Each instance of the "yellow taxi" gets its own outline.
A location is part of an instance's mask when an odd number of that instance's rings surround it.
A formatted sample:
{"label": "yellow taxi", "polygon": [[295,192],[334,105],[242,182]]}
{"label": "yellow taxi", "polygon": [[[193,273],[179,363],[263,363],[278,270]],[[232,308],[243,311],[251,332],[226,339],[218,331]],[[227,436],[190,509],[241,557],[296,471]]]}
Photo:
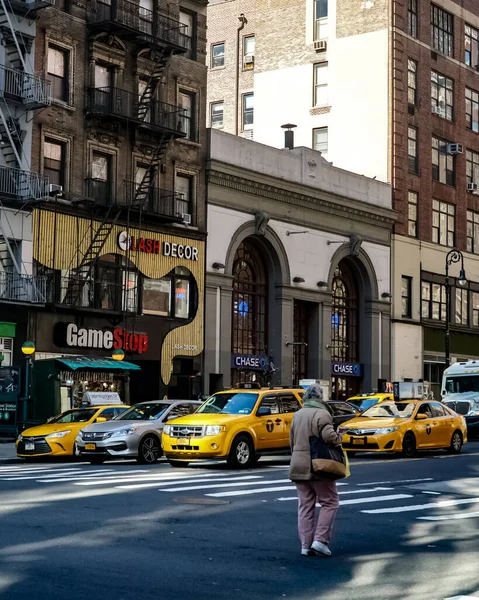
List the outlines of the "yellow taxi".
{"label": "yellow taxi", "polygon": [[247,468],[253,465],[262,454],[290,452],[289,435],[293,414],[302,407],[301,400],[305,390],[282,388],[258,388],[246,389],[242,388],[216,393],[204,402],[194,414],[167,422],[163,430],[162,439],[163,452],[173,467],[182,467],[195,460],[226,460],[231,468]]}
{"label": "yellow taxi", "polygon": [[392,452],[401,453],[407,457],[415,457],[417,450],[444,449],[453,454],[460,453],[463,445],[467,440],[467,429],[465,419],[440,402],[415,400],[399,400],[377,403],[355,418],[342,424],[339,430],[343,437],[343,447],[350,455],[358,451],[377,452]]}
{"label": "yellow taxi", "polygon": [[394,399],[394,395],[391,393],[372,393],[368,394],[361,394],[348,398],[347,401],[355,406],[362,412],[366,410],[375,404],[385,401]]}
{"label": "yellow taxi", "polygon": [[116,404],[112,405],[88,406],[68,410],[51,419],[45,424],[24,430],[18,437],[16,443],[17,456],[25,458],[47,456],[73,456],[78,454],[75,442],[79,430],[88,424],[109,421],[126,410],[129,406]]}

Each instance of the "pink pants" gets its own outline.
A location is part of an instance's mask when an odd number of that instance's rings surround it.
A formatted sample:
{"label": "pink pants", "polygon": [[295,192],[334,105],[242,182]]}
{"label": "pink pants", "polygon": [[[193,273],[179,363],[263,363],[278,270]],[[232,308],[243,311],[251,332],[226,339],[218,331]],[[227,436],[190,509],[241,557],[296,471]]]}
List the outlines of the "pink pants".
{"label": "pink pants", "polygon": [[[329,544],[331,539],[332,530],[339,505],[337,490],[335,481],[323,480],[321,481],[310,481],[296,482],[298,494],[298,528],[300,540],[303,548],[310,548],[314,541],[319,541],[325,544]],[[316,501],[321,505],[318,522],[315,528],[315,509]]]}

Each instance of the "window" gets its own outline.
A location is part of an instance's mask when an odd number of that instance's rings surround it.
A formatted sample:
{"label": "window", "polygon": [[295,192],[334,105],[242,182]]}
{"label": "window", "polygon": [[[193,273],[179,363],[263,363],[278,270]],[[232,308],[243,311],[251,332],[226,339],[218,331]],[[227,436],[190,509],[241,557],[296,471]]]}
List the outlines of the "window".
{"label": "window", "polygon": [[95,63],[94,76],[94,82],[95,88],[108,88],[112,86],[113,76],[113,70],[111,66],[106,66],[101,64]]}
{"label": "window", "polygon": [[433,214],[432,241],[445,246],[454,247],[455,235],[455,206],[451,204],[433,199]]}
{"label": "window", "polygon": [[437,402],[431,404],[432,413],[434,418],[439,418],[447,416],[450,416],[442,405]]}
{"label": "window", "polygon": [[455,163],[454,156],[447,153],[448,142],[432,137],[432,179],[453,186],[455,185]]}
{"label": "window", "polygon": [[479,183],[479,153],[470,150],[466,150],[466,178],[468,183]]}
{"label": "window", "polygon": [[308,369],[308,353],[310,313],[310,304],[306,302],[298,300],[294,300],[293,305],[293,337],[295,344],[293,347],[293,385],[299,385],[299,381],[307,377]]}
{"label": "window", "polygon": [[255,44],[255,36],[246,36],[243,40],[243,69],[254,69]]}
{"label": "window", "polygon": [[144,314],[151,314],[163,316],[170,316],[171,296],[171,281],[169,278],[155,279],[144,278],[143,285],[142,310]]}
{"label": "window", "polygon": [[408,104],[414,106],[416,105],[417,95],[417,62],[411,59],[408,59]]}
{"label": "window", "polygon": [[314,0],[314,40],[316,41],[328,38],[328,0]]}
{"label": "window", "polygon": [[188,270],[181,267],[176,268],[173,281],[174,285],[174,317],[184,319],[188,319],[190,315],[190,275]]}
{"label": "window", "polygon": [[454,54],[453,15],[445,11],[433,4],[431,4],[431,44],[434,49],[448,56],[453,56]]}
{"label": "window", "polygon": [[456,298],[455,319],[455,323],[461,325],[466,325],[467,327],[469,321],[468,316],[468,291],[469,290],[457,287],[456,290]]}
{"label": "window", "polygon": [[254,93],[250,93],[243,95],[243,130],[253,129],[254,123]]}
{"label": "window", "polygon": [[45,139],[44,144],[44,150],[43,173],[49,177],[50,183],[65,187],[66,155],[66,144],[55,140]]}
{"label": "window", "polygon": [[143,282],[142,307],[143,314],[147,314],[185,319],[189,319],[192,312],[191,307],[193,300],[193,294],[192,292],[194,285],[191,274],[188,270],[182,267],[177,267],[171,274],[161,279],[151,279],[144,277]]}
{"label": "window", "polygon": [[288,395],[284,394],[279,397],[281,405],[281,413],[293,413],[299,411],[302,407],[298,400],[292,395]]}
{"label": "window", "polygon": [[211,120],[211,128],[223,128],[224,124],[224,102],[215,102],[211,104],[211,112],[210,116]]}
{"label": "window", "polygon": [[423,318],[445,321],[446,317],[446,293],[444,285],[423,281],[421,287],[421,314]]}
{"label": "window", "polygon": [[176,177],[176,189],[177,197],[175,203],[175,214],[179,216],[185,213],[192,215],[192,207],[193,189],[194,179],[192,175],[178,173]]}
{"label": "window", "polygon": [[222,43],[212,44],[211,55],[211,69],[219,68],[223,68],[225,65],[225,46],[224,42]]}
{"label": "window", "polygon": [[181,24],[185,26],[184,30],[184,34],[186,37],[185,41],[188,49],[187,50],[186,57],[193,60],[196,60],[197,44],[197,14],[180,8],[179,19]]}
{"label": "window", "polygon": [[418,36],[418,17],[417,0],[408,0],[408,34],[416,39]]}
{"label": "window", "polygon": [[479,254],[479,214],[478,212],[467,210],[467,251],[474,253]]}
{"label": "window", "polygon": [[475,69],[479,71],[479,30],[466,24],[465,27],[465,63]]}
{"label": "window", "polygon": [[314,96],[313,100],[314,106],[324,106],[328,105],[328,63],[324,62],[324,63],[313,64],[314,74]]}
{"label": "window", "polygon": [[418,193],[410,191],[408,193],[408,235],[412,237],[417,237],[417,215]]}
{"label": "window", "polygon": [[91,178],[89,182],[90,189],[88,191],[88,195],[94,198],[97,202],[105,204],[111,200],[112,184],[112,155],[102,153],[94,151],[92,155],[91,172]]}
{"label": "window", "polygon": [[68,67],[69,51],[53,46],[49,46],[47,60],[47,78],[51,83],[52,99],[68,102],[69,89],[68,80]]}
{"label": "window", "polygon": [[327,159],[328,151],[328,127],[323,127],[314,129],[313,130],[313,149],[320,152],[325,159]]}
{"label": "window", "polygon": [[438,115],[447,120],[452,121],[453,117],[453,80],[433,71],[431,73],[431,103],[433,112]]}
{"label": "window", "polygon": [[474,327],[479,327],[479,293],[477,292],[473,292],[472,295],[472,315],[473,321],[472,323]]}
{"label": "window", "polygon": [[401,316],[407,318],[411,318],[412,314],[412,278],[408,276],[402,276],[401,281]]}
{"label": "window", "polygon": [[410,173],[418,174],[419,170],[418,155],[418,147],[417,142],[418,132],[416,128],[408,126],[408,169]]}
{"label": "window", "polygon": [[475,132],[479,132],[479,93],[467,88],[466,89],[466,126],[470,129]]}
{"label": "window", "polygon": [[[180,89],[179,92],[179,106],[186,111],[182,117],[183,126],[182,130],[186,133],[186,139],[193,141],[197,141],[196,116],[196,93],[188,90]],[[181,120],[180,125],[181,127]]]}

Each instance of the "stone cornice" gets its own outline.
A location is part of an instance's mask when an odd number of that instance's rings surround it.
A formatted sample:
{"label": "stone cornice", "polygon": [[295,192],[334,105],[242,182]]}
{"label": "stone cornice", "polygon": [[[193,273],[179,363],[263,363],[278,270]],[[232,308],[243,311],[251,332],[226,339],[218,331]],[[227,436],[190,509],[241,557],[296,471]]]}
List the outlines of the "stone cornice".
{"label": "stone cornice", "polygon": [[302,193],[286,190],[273,185],[259,182],[240,176],[210,168],[208,172],[208,183],[257,196],[300,207],[320,211],[343,218],[348,217],[356,221],[367,223],[375,222],[382,227],[392,228],[395,221],[395,212],[391,209],[387,209],[373,205],[369,206],[359,201],[322,192],[322,198]]}

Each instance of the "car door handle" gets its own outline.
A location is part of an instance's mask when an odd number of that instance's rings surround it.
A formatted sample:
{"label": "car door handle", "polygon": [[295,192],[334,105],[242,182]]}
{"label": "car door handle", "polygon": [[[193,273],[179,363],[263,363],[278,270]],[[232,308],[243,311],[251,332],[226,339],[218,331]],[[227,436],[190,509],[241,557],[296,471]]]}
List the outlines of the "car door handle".
{"label": "car door handle", "polygon": [[283,421],[280,419],[276,419],[275,422],[277,424],[279,424]]}

